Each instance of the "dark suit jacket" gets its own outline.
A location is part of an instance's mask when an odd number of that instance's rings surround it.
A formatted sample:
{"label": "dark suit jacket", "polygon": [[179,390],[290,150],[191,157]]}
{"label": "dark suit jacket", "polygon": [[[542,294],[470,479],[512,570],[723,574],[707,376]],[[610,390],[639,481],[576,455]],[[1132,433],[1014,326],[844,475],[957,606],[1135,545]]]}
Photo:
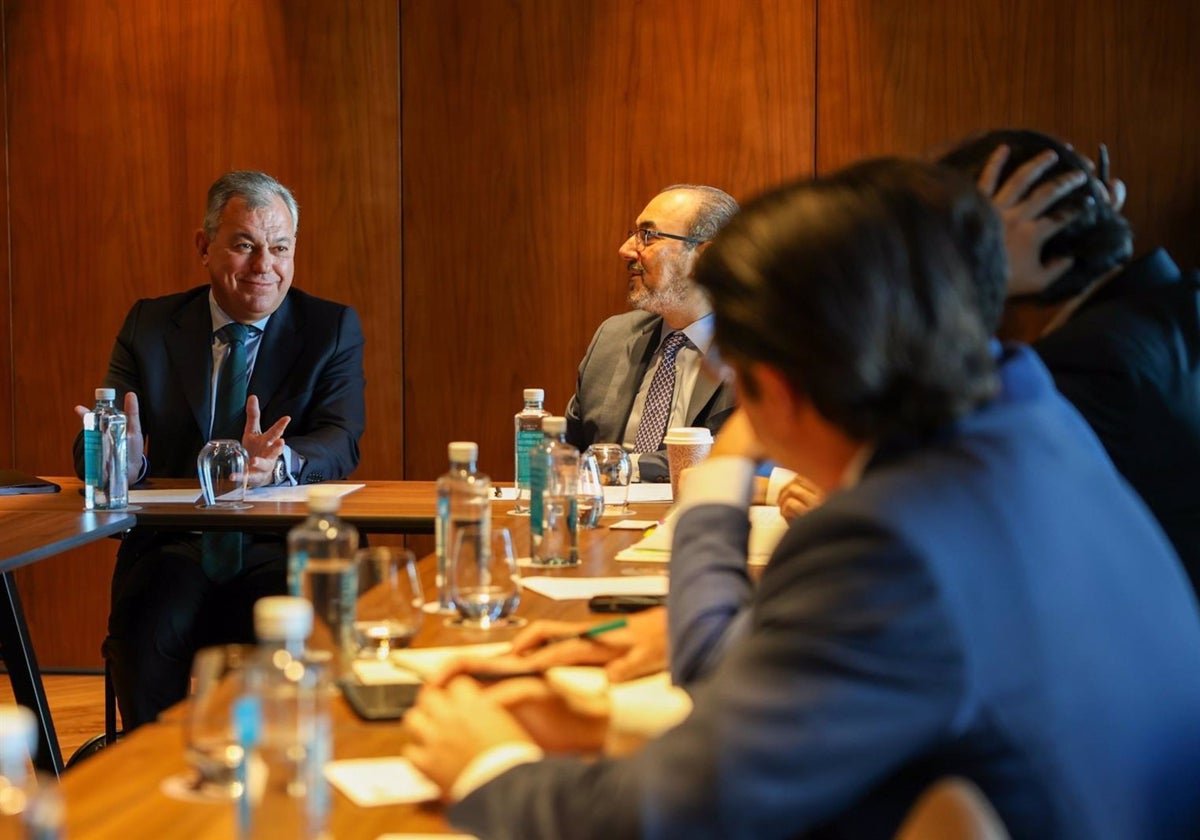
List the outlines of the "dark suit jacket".
{"label": "dark suit jacket", "polygon": [[[364,383],[362,361],[364,338],[354,309],[291,289],[267,324],[257,355],[248,393],[259,396],[264,430],[285,414],[292,418],[284,436],[288,445],[307,460],[297,480],[307,483],[344,478],[352,472],[359,460],[358,441],[365,427]],[[130,389],[138,394],[142,430],[146,436],[150,477],[195,478],[197,454],[206,442],[211,417],[212,331],[207,285],[182,293],[135,302],[115,342],[104,384],[118,390],[118,405]],[[82,436],[75,445],[76,469],[82,475]]]}
{"label": "dark suit jacket", "polygon": [[[793,522],[755,588],[745,575],[745,511],[716,504],[693,508],[677,522],[673,554],[695,556],[696,566],[723,567],[728,598],[751,599],[751,629],[728,650],[712,676],[695,687],[692,716],[630,758],[589,763],[563,758],[514,767],[450,809],[453,824],[482,837],[890,837],[916,796],[933,780],[953,772],[977,781],[1016,837],[1143,838],[1196,837],[1194,781],[1200,777],[1200,627],[1196,603],[1164,536],[1097,447],[1081,418],[1059,396],[1033,352],[1020,348],[1003,366],[1004,395],[930,442],[879,447],[856,487],[832,494],[822,507]],[[671,611],[678,591],[673,568]]]}
{"label": "dark suit jacket", "polygon": [[[596,332],[579,367],[576,391],[566,410],[568,442],[582,450],[596,442],[622,442],[633,403],[660,339],[663,323],[661,316],[634,310],[604,321]],[[734,389],[716,378],[702,367],[688,405],[686,426],[706,426],[715,434],[735,408]],[[667,481],[669,477],[664,446],[659,452],[642,454],[639,459],[641,481]]]}
{"label": "dark suit jacket", "polygon": [[1074,404],[1095,430],[1117,468],[1150,507],[1180,555],[1194,586],[1200,592],[1200,273],[1182,274],[1164,250],[1157,250],[1129,265],[1094,295],[1065,324],[1033,345],[1053,375],[1059,390]]}

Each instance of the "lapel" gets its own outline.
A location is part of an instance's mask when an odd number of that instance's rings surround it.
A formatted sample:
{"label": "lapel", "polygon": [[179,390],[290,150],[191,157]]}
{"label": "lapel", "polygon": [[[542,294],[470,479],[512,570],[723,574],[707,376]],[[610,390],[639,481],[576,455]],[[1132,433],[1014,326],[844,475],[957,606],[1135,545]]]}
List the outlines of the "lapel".
{"label": "lapel", "polygon": [[702,363],[694,387],[688,406],[686,415],[687,425],[696,425],[696,419],[721,384],[721,380],[712,374],[708,364]]}
{"label": "lapel", "polygon": [[212,323],[207,294],[198,294],[177,311],[164,337],[171,368],[176,382],[183,392],[194,417],[201,438],[205,438],[211,423]]}
{"label": "lapel", "polygon": [[267,323],[258,351],[250,381],[248,394],[258,395],[265,428],[269,421],[271,404],[285,378],[300,355],[303,345],[301,330],[302,325],[292,304],[292,297],[289,293]]}
{"label": "lapel", "polygon": [[633,332],[624,347],[622,355],[617,361],[604,402],[606,416],[599,428],[615,428],[614,440],[619,443],[624,439],[626,426],[636,396],[654,351],[658,345],[663,322],[662,317],[653,317],[639,331]]}

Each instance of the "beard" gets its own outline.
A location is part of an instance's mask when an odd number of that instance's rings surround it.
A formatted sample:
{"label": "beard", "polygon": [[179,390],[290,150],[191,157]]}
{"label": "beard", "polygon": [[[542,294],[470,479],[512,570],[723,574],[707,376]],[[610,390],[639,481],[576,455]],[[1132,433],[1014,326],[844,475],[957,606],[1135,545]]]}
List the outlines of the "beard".
{"label": "beard", "polygon": [[655,287],[651,288],[644,283],[645,271],[639,264],[632,263],[629,269],[631,273],[636,273],[641,279],[631,277],[626,301],[632,308],[660,315],[683,307],[687,304],[692,291],[690,282],[673,266],[665,266]]}

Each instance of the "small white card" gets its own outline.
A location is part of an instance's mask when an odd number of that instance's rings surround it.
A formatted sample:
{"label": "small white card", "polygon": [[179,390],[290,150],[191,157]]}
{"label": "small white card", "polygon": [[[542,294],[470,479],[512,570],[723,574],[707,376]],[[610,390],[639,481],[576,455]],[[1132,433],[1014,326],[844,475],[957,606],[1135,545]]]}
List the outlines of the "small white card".
{"label": "small white card", "polygon": [[597,595],[666,595],[668,587],[668,577],[664,575],[648,575],[644,576],[600,577],[582,577],[576,578],[541,576],[525,577],[521,579],[522,587],[554,600],[568,600],[587,599]]}
{"label": "small white card", "polygon": [[325,766],[324,773],[329,782],[360,807],[425,802],[440,798],[440,788],[418,770],[406,759],[399,757],[379,758],[332,761]]}
{"label": "small white card", "polygon": [[641,520],[628,519],[621,520],[608,526],[610,530],[631,530],[644,531],[659,524],[657,520]]}

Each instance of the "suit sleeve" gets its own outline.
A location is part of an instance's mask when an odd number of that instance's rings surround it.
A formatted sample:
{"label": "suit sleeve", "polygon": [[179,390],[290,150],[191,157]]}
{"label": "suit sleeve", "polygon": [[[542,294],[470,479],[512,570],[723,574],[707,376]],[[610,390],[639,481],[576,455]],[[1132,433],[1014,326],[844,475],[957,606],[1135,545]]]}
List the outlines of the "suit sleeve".
{"label": "suit sleeve", "polygon": [[754,591],[747,569],[747,556],[750,525],[746,510],[727,505],[710,504],[688,509],[675,523],[670,565],[670,588],[668,609],[670,668],[674,684],[688,688],[712,672],[730,641],[743,630]]}
{"label": "suit sleeve", "polygon": [[[818,520],[788,534],[763,577],[749,633],[730,649],[714,673],[695,693],[695,709],[689,718],[630,758],[594,763],[560,760],[521,765],[480,788],[449,811],[453,824],[484,837],[710,837],[797,836],[828,823],[952,728],[964,674],[957,638],[938,601],[935,587],[900,541],[876,527],[869,519],[812,515]],[[881,815],[898,823],[903,814]]]}
{"label": "suit sleeve", "polygon": [[365,429],[365,413],[363,359],[364,339],[359,318],[351,307],[342,308],[334,349],[315,379],[316,383],[306,428],[303,433],[292,435],[284,434],[287,444],[306,459],[298,479],[301,484],[340,479],[350,475],[360,461],[359,440]]}
{"label": "suit sleeve", "polygon": [[[107,372],[103,380],[103,386],[117,389],[117,405],[122,407],[125,394],[130,391],[138,394],[139,398],[144,398],[139,370],[132,348],[139,322],[143,301],[138,300],[128,313],[112,349]],[[84,476],[83,445],[82,429],[75,438],[73,449],[76,474],[81,480]]]}
{"label": "suit sleeve", "polygon": [[584,380],[591,357],[599,342],[604,328],[603,323],[596,331],[578,368],[576,389],[569,402],[565,411],[565,416],[567,423],[566,438],[569,443],[582,451],[594,441],[587,439],[584,428],[584,416],[587,411],[587,407],[583,405],[580,396],[584,391]]}

